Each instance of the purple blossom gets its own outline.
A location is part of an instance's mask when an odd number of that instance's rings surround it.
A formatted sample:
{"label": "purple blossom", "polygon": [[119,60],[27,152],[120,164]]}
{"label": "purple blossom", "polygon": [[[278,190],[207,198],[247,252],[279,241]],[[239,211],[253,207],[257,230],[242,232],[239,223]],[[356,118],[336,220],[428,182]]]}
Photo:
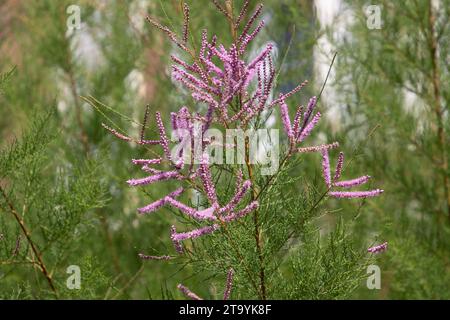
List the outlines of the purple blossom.
{"label": "purple blossom", "polygon": [[259,33],[265,25],[265,23],[263,19],[262,21],[260,21],[258,25],[252,33],[250,34],[245,35],[243,40],[239,49],[239,53],[242,54],[244,53],[248,45]]}
{"label": "purple blossom", "polygon": [[217,197],[214,185],[212,181],[211,174],[209,168],[209,158],[207,154],[203,154],[200,166],[200,174],[205,191],[209,200],[212,205],[217,205],[218,203]]}
{"label": "purple blossom", "polygon": [[225,217],[224,220],[226,222],[230,222],[241,218],[245,216],[251,212],[255,210],[259,207],[259,205],[258,201],[253,201],[243,209],[235,213],[234,212]]}
{"label": "purple blossom", "polygon": [[303,129],[305,127],[308,122],[313,111],[315,107],[317,102],[317,98],[315,96],[311,98],[310,99],[307,108],[304,115],[303,125]]}
{"label": "purple blossom", "polygon": [[142,214],[144,213],[148,213],[153,212],[157,210],[166,204],[166,202],[167,202],[165,198],[158,200],[144,207],[140,208],[138,208],[138,212]]}
{"label": "purple blossom", "polygon": [[366,183],[370,178],[370,176],[364,175],[366,176],[361,176],[361,177],[350,180],[335,182],[333,185],[337,187],[341,187],[348,188]]}
{"label": "purple blossom", "polygon": [[120,133],[116,130],[112,128],[111,128],[106,125],[102,123],[102,127],[109,131],[109,132],[115,136],[120,139],[128,142],[133,140],[131,138]]}
{"label": "purple blossom", "polygon": [[228,204],[220,209],[219,212],[222,213],[229,212],[233,210],[239,202],[240,202],[251,186],[251,182],[252,181],[248,180],[243,183],[242,187],[237,187],[237,191],[233,197]]}
{"label": "purple blossom", "polygon": [[321,151],[322,153],[322,165],[323,175],[325,180],[326,186],[331,187],[330,167],[329,155],[327,150],[325,149]]}
{"label": "purple blossom", "polygon": [[368,248],[367,251],[370,253],[379,253],[386,250],[389,243],[385,242],[379,245]]}
{"label": "purple blossom", "polygon": [[198,211],[180,202],[169,197],[166,200],[167,203],[178,209],[189,216],[198,220],[216,220],[216,218],[214,215],[215,209],[214,207],[206,208],[208,209]]}
{"label": "purple blossom", "polygon": [[335,175],[333,181],[337,181],[340,178],[342,170],[344,159],[344,154],[345,153],[341,152],[339,154],[337,163],[335,171]]}
{"label": "purple blossom", "polygon": [[176,232],[176,228],[173,224],[171,227],[170,233],[170,237],[178,254],[182,254],[183,252],[183,248],[180,241],[175,238]]}
{"label": "purple blossom", "polygon": [[245,1],[239,14],[237,19],[236,20],[235,26],[238,27],[239,27],[240,23],[246,14],[247,12],[250,0],[245,0]]}
{"label": "purple blossom", "polygon": [[[322,168],[325,182],[328,188],[337,187],[349,188],[363,184],[367,182],[371,177],[366,175],[354,179],[342,181],[335,181],[340,178],[344,159],[344,154],[341,152],[339,155],[333,182],[332,184],[331,181],[330,165],[328,151],[331,148],[324,148],[321,150],[322,154]],[[337,198],[364,198],[377,196],[384,192],[380,189],[374,189],[376,190],[364,191],[334,191],[328,192],[329,196]]]}
{"label": "purple blossom", "polygon": [[263,6],[262,4],[259,4],[256,9],[255,11],[250,18],[244,28],[241,35],[238,40],[238,43],[241,43],[246,37],[251,27],[255,21],[261,13]]}
{"label": "purple blossom", "polygon": [[263,51],[257,56],[254,59],[248,66],[248,69],[253,69],[269,55],[273,48],[273,44],[269,43]]}
{"label": "purple blossom", "polygon": [[132,163],[136,165],[145,165],[156,164],[160,164],[162,162],[162,158],[156,158],[154,159],[132,159]]}
{"label": "purple blossom", "polygon": [[301,115],[303,110],[303,106],[302,105],[298,106],[298,107],[295,115],[293,124],[292,129],[294,135],[296,138],[299,134],[300,127]]}
{"label": "purple blossom", "polygon": [[149,113],[150,107],[151,106],[147,105],[145,110],[144,117],[141,128],[140,139],[140,144],[145,144],[145,131],[148,120]]}
{"label": "purple blossom", "polygon": [[141,253],[138,254],[139,258],[140,258],[144,260],[170,260],[174,258],[172,257],[167,255],[159,256],[146,255]]}
{"label": "purple blossom", "polygon": [[283,100],[281,99],[286,99],[300,91],[300,90],[308,84],[308,80],[306,80],[304,81],[292,90],[286,93],[280,95],[280,97],[272,102],[270,105],[270,107],[274,106],[274,105],[278,104]]}
{"label": "purple blossom", "polygon": [[288,107],[284,100],[284,98],[281,102],[280,107],[282,122],[286,133],[290,139],[293,139],[294,134],[292,128],[289,116]]}
{"label": "purple blossom", "polygon": [[194,239],[207,234],[210,234],[217,230],[220,227],[216,224],[213,224],[215,225],[203,227],[198,229],[195,229],[191,231],[183,233],[176,233],[176,232],[172,234],[172,239],[175,241],[182,241],[188,239]]}
{"label": "purple blossom", "polygon": [[204,300],[201,298],[197,295],[191,291],[186,287],[181,284],[178,284],[177,287],[185,296],[193,300]]}
{"label": "purple blossom", "polygon": [[328,144],[324,144],[316,146],[306,147],[302,147],[297,149],[296,151],[300,153],[317,152],[321,152],[325,150],[327,150],[334,149],[339,147],[339,143],[337,142],[333,142],[335,143]]}
{"label": "purple blossom", "polygon": [[183,188],[179,188],[173,192],[169,194],[165,197],[150,204],[144,207],[138,209],[139,214],[140,213],[148,213],[153,212],[160,208],[166,204],[168,199],[170,198],[171,199],[177,197],[182,193],[184,189]]}
{"label": "purple blossom", "polygon": [[171,155],[169,149],[169,141],[166,134],[164,126],[162,121],[160,112],[156,112],[156,120],[159,131],[160,137],[160,141],[162,148],[163,146],[164,153],[167,159],[170,160],[171,160]]}
{"label": "purple blossom", "polygon": [[126,182],[131,186],[146,185],[161,181],[172,179],[178,179],[180,178],[180,174],[176,171],[167,171],[169,172],[164,172],[156,174],[155,175],[144,178],[138,179],[131,179]]}
{"label": "purple blossom", "polygon": [[184,45],[186,45],[188,40],[188,37],[190,12],[189,6],[185,3],[183,5],[183,13],[184,19],[182,35],[182,40]]}
{"label": "purple blossom", "polygon": [[138,144],[143,145],[157,145],[161,144],[161,141],[159,140],[141,140],[137,142]]}
{"label": "purple blossom", "polygon": [[306,126],[303,130],[300,131],[298,138],[298,142],[302,142],[303,141],[310,135],[312,131],[319,121],[321,117],[321,113],[319,112],[317,112],[317,113],[313,118]]}
{"label": "purple blossom", "polygon": [[233,281],[234,271],[232,268],[230,268],[227,274],[226,285],[224,293],[223,300],[229,300],[229,299],[231,295]]}
{"label": "purple blossom", "polygon": [[[276,73],[271,55],[274,45],[269,43],[249,62],[244,56],[249,44],[260,32],[265,24],[262,20],[257,23],[263,6],[259,4],[235,42],[225,48],[214,34],[209,42],[207,29],[202,31],[201,42],[198,52],[194,48],[188,48],[190,10],[185,2],[182,7],[184,18],[180,39],[176,32],[148,17],[148,21],[162,31],[183,51],[194,58],[192,62],[187,62],[173,55],[172,77],[189,91],[195,101],[205,103],[207,108],[205,113],[190,113],[189,109],[185,106],[170,114],[171,129],[178,134],[179,142],[186,129],[194,137],[194,121],[200,121],[202,133],[215,124],[227,128],[246,128],[265,111],[279,104],[282,124],[290,142],[288,157],[295,153],[322,152],[322,169],[329,196],[339,198],[361,198],[377,196],[384,191],[379,189],[367,191],[341,191],[329,190],[335,187],[349,188],[366,183],[370,176],[364,176],[354,179],[340,181],[344,158],[343,152],[339,154],[334,176],[331,180],[329,151],[340,146],[337,142],[315,146],[305,146],[301,145],[311,134],[321,117],[321,112],[315,112],[317,97],[310,98],[307,107],[299,106],[291,123],[287,99],[301,90],[309,82],[305,81],[288,92],[271,101]],[[109,131],[120,139],[144,145],[161,145],[164,154],[159,158],[151,159],[132,159],[133,164],[142,166],[142,170],[153,175],[144,178],[127,180],[130,186],[146,185],[162,181],[173,180],[183,181],[204,194],[208,200],[210,207],[200,210],[192,208],[176,199],[183,191],[182,187],[164,197],[139,209],[139,213],[150,213],[168,205],[201,222],[211,224],[178,234],[174,225],[170,230],[170,237],[177,252],[183,254],[182,241],[196,238],[213,233],[221,227],[244,217],[259,208],[259,202],[249,200],[245,197],[252,187],[252,180],[244,180],[243,172],[239,170],[235,178],[236,186],[233,197],[226,203],[220,203],[215,184],[212,178],[211,168],[205,148],[213,142],[204,141],[200,147],[201,161],[198,167],[192,164],[185,169],[182,151],[176,159],[172,159],[169,147],[169,142],[160,111],[155,113],[157,127],[159,132],[159,140],[143,140],[149,111],[147,106],[144,118],[140,139],[133,139],[103,125]],[[246,0],[236,20],[230,14],[218,1],[212,0],[217,8],[233,23],[236,30],[246,15],[250,0]],[[230,298],[234,272],[231,267],[228,272],[224,295],[225,300]],[[177,288],[189,298],[198,300],[202,299],[181,284]],[[173,258],[169,255],[157,256],[145,255],[141,253],[140,258],[150,260],[168,260]],[[387,243],[369,249],[369,252],[376,252],[386,249]],[[163,169],[150,167],[161,164],[168,167]],[[234,101],[239,101],[237,109]]]}
{"label": "purple blossom", "polygon": [[329,192],[328,195],[337,198],[361,198],[374,197],[379,195],[385,191],[380,189],[374,189],[376,190],[366,191],[341,191]]}

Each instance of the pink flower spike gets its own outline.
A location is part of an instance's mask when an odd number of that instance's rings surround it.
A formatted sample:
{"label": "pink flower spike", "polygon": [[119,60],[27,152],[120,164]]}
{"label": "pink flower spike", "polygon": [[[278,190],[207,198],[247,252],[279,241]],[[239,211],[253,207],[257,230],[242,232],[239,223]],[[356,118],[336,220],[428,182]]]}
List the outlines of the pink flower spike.
{"label": "pink flower spike", "polygon": [[201,44],[199,54],[200,57],[203,58],[205,57],[205,54],[208,42],[207,39],[207,29],[203,29],[202,32],[201,40]]}
{"label": "pink flower spike", "polygon": [[314,117],[305,128],[301,131],[299,136],[298,138],[298,142],[301,142],[305,140],[311,133],[314,128],[317,124],[320,119],[322,113],[318,112],[317,113]]}
{"label": "pink flower spike", "polygon": [[342,169],[344,161],[344,154],[345,153],[341,152],[339,154],[337,163],[335,171],[335,175],[333,180],[336,181],[340,178],[342,171]]}
{"label": "pink flower spike", "polygon": [[337,182],[336,181],[333,185],[337,187],[341,187],[348,188],[366,183],[370,178],[371,177],[366,175],[355,179]]}
{"label": "pink flower spike", "polygon": [[187,297],[193,300],[204,300],[201,298],[191,291],[186,287],[181,284],[178,284],[177,288]]}
{"label": "pink flower spike", "polygon": [[374,197],[379,195],[385,191],[380,189],[374,189],[376,190],[366,191],[343,191],[329,192],[328,195],[337,198],[361,198]]}
{"label": "pink flower spike", "polygon": [[215,220],[217,219],[214,213],[216,209],[214,206],[203,210],[197,211],[196,214],[197,217],[202,219]]}
{"label": "pink flower spike", "polygon": [[136,165],[146,165],[155,164],[159,164],[163,161],[162,160],[161,158],[157,158],[153,159],[132,159],[132,163]]}
{"label": "pink flower spike", "polygon": [[299,106],[298,106],[294,119],[292,130],[295,137],[299,136],[300,126],[301,115],[303,110],[303,106],[301,105]]}
{"label": "pink flower spike", "polygon": [[187,70],[192,72],[196,72],[197,71],[196,68],[190,65],[184,61],[173,55],[171,55],[171,57],[172,61],[182,66],[183,67]]}
{"label": "pink flower spike", "polygon": [[300,153],[317,152],[325,150],[333,149],[339,147],[339,143],[337,142],[335,142],[331,144],[325,144],[317,146],[313,146],[309,147],[298,148],[296,151]]}
{"label": "pink flower spike", "polygon": [[159,140],[142,140],[138,141],[138,144],[143,145],[157,145],[161,144],[161,141]]}
{"label": "pink flower spike", "polygon": [[200,174],[203,185],[207,194],[207,196],[211,204],[214,205],[218,204],[218,201],[214,185],[212,181],[211,175],[209,167],[209,158],[207,154],[203,154],[200,166]]}
{"label": "pink flower spike", "polygon": [[183,252],[183,248],[180,242],[180,241],[175,239],[176,232],[176,228],[173,224],[171,227],[171,235],[170,237],[178,254],[182,254]]}
{"label": "pink flower spike", "polygon": [[102,123],[102,127],[109,131],[109,132],[115,136],[120,139],[128,142],[132,140],[131,138],[120,133],[116,130],[112,128],[111,128],[106,125]]}
{"label": "pink flower spike", "polygon": [[157,256],[147,255],[140,253],[138,254],[139,258],[140,258],[144,260],[171,260],[173,257],[165,255],[163,256]]}
{"label": "pink flower spike", "polygon": [[234,271],[232,268],[230,268],[227,275],[226,285],[223,299],[228,301],[231,295],[233,281]]}
{"label": "pink flower spike", "polygon": [[172,206],[178,209],[187,215],[198,219],[197,212],[196,210],[174,199],[170,197],[167,197],[166,202]]}
{"label": "pink flower spike", "polygon": [[244,54],[247,47],[250,42],[255,38],[265,25],[265,24],[264,20],[261,20],[260,22],[253,32],[250,34],[245,35],[243,40],[241,44],[239,49],[239,53],[240,55]]}
{"label": "pink flower spike", "polygon": [[188,40],[189,24],[190,16],[190,12],[189,7],[185,2],[183,8],[184,24],[183,22],[182,38],[183,44],[186,45]]}
{"label": "pink flower spike", "polygon": [[379,245],[368,248],[367,251],[370,253],[379,253],[386,250],[389,243],[385,242]]}
{"label": "pink flower spike", "polygon": [[171,117],[171,122],[172,128],[175,132],[176,131],[178,127],[177,124],[177,114],[175,112],[172,112],[170,113]]}
{"label": "pink flower spike", "polygon": [[251,212],[255,210],[259,207],[259,205],[258,201],[254,201],[248,205],[243,209],[236,213],[232,213],[224,218],[223,220],[228,223],[229,222],[237,220],[243,217]]}
{"label": "pink flower spike", "polygon": [[282,99],[280,107],[281,116],[284,129],[289,138],[292,139],[293,137],[293,132],[289,116],[288,107],[284,100],[285,99]]}
{"label": "pink flower spike", "polygon": [[126,182],[131,186],[146,185],[151,184],[155,182],[167,180],[172,179],[178,179],[181,177],[177,171],[167,171],[169,172],[164,172],[150,176],[145,178],[137,179],[131,179]]}
{"label": "pink flower spike", "polygon": [[244,28],[243,31],[238,40],[238,43],[241,43],[245,38],[254,22],[258,17],[261,13],[263,6],[262,4],[259,4],[247,23]]}
{"label": "pink flower spike", "polygon": [[171,156],[169,148],[169,141],[167,137],[166,133],[162,120],[160,112],[156,112],[156,120],[159,131],[160,137],[160,143],[163,148],[164,153],[169,161],[170,159],[171,161]]}
{"label": "pink flower spike", "polygon": [[[243,173],[241,169],[239,169],[236,175],[236,189],[239,189],[240,188],[243,181]],[[234,145],[233,146],[234,148]]]}
{"label": "pink flower spike", "polygon": [[242,199],[246,192],[250,189],[251,185],[251,181],[250,180],[246,180],[242,186],[241,188],[237,188],[238,191],[235,194],[231,200],[226,206],[222,207],[219,211],[221,214],[229,212],[233,210],[236,206]]}
{"label": "pink flower spike", "polygon": [[169,197],[166,197],[164,201],[169,204],[178,209],[187,215],[198,220],[215,220],[217,219],[214,213],[216,209],[214,206],[206,209],[198,211],[172,198],[168,196]]}
{"label": "pink flower spike", "polygon": [[169,194],[165,197],[150,204],[144,207],[138,209],[138,212],[142,214],[144,213],[148,213],[153,212],[165,205],[167,202],[168,197],[173,198],[178,197],[184,190],[183,188],[179,188],[173,192]]}
{"label": "pink flower spike", "polygon": [[[286,93],[282,94],[280,98],[277,99],[273,101],[270,105],[271,106],[273,106],[281,102],[281,97],[283,98],[286,99],[291,96],[298,92],[304,87],[308,84],[308,80],[306,80],[304,81],[292,90]],[[308,106],[310,105],[309,103]],[[310,101],[311,103],[311,100]]]}
{"label": "pink flower spike", "polygon": [[307,108],[307,110],[305,111],[303,123],[303,127],[305,127],[316,105],[317,101],[317,100],[316,96],[312,96],[314,97],[310,98]]}
{"label": "pink flower spike", "polygon": [[140,214],[148,213],[153,212],[157,210],[166,204],[166,200],[164,198],[159,200],[158,200],[144,207],[140,208],[137,209]]}
{"label": "pink flower spike", "polygon": [[159,174],[163,171],[155,169],[148,166],[149,165],[143,165],[141,169],[146,172],[150,173],[154,175],[157,174]]}
{"label": "pink flower spike", "polygon": [[198,229],[195,229],[189,232],[181,233],[176,233],[172,234],[172,239],[175,241],[182,241],[188,239],[194,239],[207,234],[210,234],[217,230],[220,227],[216,224],[213,224],[215,225],[203,227]]}
{"label": "pink flower spike", "polygon": [[322,150],[322,166],[323,174],[325,181],[326,185],[329,187],[331,187],[330,168],[330,164],[328,152],[325,148],[325,150]]}
{"label": "pink flower spike", "polygon": [[245,1],[239,14],[237,20],[236,19],[235,26],[236,28],[239,27],[240,23],[246,14],[249,4],[250,0],[245,0]]}
{"label": "pink flower spike", "polygon": [[251,62],[247,65],[248,70],[255,68],[256,66],[268,56],[273,48],[273,44],[271,43],[269,43],[263,51]]}

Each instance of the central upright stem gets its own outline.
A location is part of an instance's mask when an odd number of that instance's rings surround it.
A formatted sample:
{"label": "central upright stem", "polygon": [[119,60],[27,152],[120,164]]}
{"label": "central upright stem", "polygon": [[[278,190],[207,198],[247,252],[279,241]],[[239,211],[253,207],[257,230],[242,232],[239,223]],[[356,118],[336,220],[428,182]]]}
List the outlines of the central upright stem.
{"label": "central upright stem", "polygon": [[[261,296],[263,300],[266,300],[265,272],[264,263],[264,259],[262,249],[261,238],[258,215],[259,210],[257,209],[253,213],[254,229],[254,234],[259,262],[260,267],[259,274]],[[250,163],[249,150],[249,137],[246,137],[245,142],[245,159],[248,173],[252,186],[251,200],[255,201],[258,195],[255,187],[254,178],[252,167]]]}
{"label": "central upright stem", "polygon": [[428,1],[428,11],[429,45],[432,67],[433,106],[437,121],[437,143],[439,147],[441,155],[440,163],[442,175],[442,180],[448,217],[450,220],[450,180],[448,174],[448,161],[446,145],[446,136],[443,117],[443,111],[441,105],[441,88],[440,77],[439,62],[438,43],[435,26],[436,22],[436,14],[431,0]]}

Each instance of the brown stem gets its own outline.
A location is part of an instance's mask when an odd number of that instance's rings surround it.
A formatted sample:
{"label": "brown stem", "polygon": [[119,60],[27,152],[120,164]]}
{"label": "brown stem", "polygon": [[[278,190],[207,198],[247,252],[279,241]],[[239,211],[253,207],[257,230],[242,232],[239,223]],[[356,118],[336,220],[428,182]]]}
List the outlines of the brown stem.
{"label": "brown stem", "polygon": [[429,48],[431,57],[432,67],[433,101],[433,107],[437,120],[437,141],[441,155],[440,163],[441,161],[441,168],[443,182],[444,192],[446,198],[446,202],[448,218],[450,218],[450,182],[448,172],[448,161],[446,147],[446,136],[443,119],[443,111],[441,107],[441,89],[439,65],[439,60],[438,45],[435,28],[436,20],[436,15],[431,0],[428,0],[428,8]]}
{"label": "brown stem", "polygon": [[[254,234],[257,251],[260,267],[259,276],[260,280],[260,284],[261,296],[264,301],[268,297],[266,296],[265,275],[264,259],[262,250],[261,237],[261,232],[259,227],[259,223],[258,214],[260,210],[256,209],[253,214],[254,228]],[[246,165],[250,180],[252,184],[252,192],[251,197],[252,201],[256,200],[258,195],[255,186],[253,172],[249,157],[249,137],[246,137],[245,142],[245,157]]]}
{"label": "brown stem", "polygon": [[37,263],[53,292],[57,297],[57,292],[50,275],[48,272],[46,267],[43,261],[42,256],[37,246],[31,238],[31,235],[24,222],[20,214],[16,210],[8,197],[6,193],[0,185],[0,191],[8,206],[11,213],[19,225],[29,244],[34,254],[38,261]]}

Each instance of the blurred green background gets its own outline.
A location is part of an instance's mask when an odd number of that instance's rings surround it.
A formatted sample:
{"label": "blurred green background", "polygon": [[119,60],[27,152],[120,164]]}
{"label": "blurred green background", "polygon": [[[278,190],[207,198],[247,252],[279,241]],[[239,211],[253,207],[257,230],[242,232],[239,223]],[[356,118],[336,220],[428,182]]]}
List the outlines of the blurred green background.
{"label": "blurred green background", "polygon": [[[182,25],[182,1],[172,0],[59,0],[1,0],[0,5],[0,146],[0,183],[12,205],[20,212],[31,236],[38,246],[60,298],[112,299],[182,298],[174,289],[181,279],[201,295],[215,297],[207,278],[191,278],[192,266],[142,261],[137,256],[138,252],[163,253],[170,247],[167,231],[172,221],[167,215],[137,216],[136,208],[168,192],[163,187],[145,194],[126,185],[125,181],[139,172],[130,163],[131,158],[145,157],[145,150],[116,140],[100,126],[111,121],[131,135],[137,135],[146,104],[166,115],[186,104],[186,96],[170,79],[170,54],[177,51],[164,36],[144,20],[148,14],[179,31]],[[381,290],[369,290],[364,280],[343,297],[361,299],[450,299],[450,221],[449,68],[449,0],[384,1],[304,0],[265,0],[263,18],[268,24],[251,50],[257,50],[269,40],[276,44],[276,65],[280,70],[276,92],[285,92],[307,78],[311,83],[295,100],[302,102],[319,93],[333,56],[338,52],[319,107],[327,115],[315,137],[318,142],[340,141],[344,152],[352,159],[345,169],[349,177],[365,173],[374,177],[373,184],[385,190],[383,197],[361,201],[328,201],[318,223],[326,230],[333,229],[338,218],[347,221],[353,242],[368,246],[375,242],[389,241],[389,250],[375,258],[383,273]],[[9,203],[2,197],[0,209],[0,298],[54,298],[23,232],[9,211]],[[231,41],[226,21],[209,0],[190,0],[192,34],[197,45],[203,28],[218,35],[225,45]],[[68,290],[65,285],[68,265],[80,265],[84,284],[80,290]],[[80,7],[81,28],[70,31],[67,26],[69,5]],[[320,158],[312,156],[305,160],[311,179],[320,179]],[[378,8],[381,20],[379,27],[368,24],[368,19],[376,19]],[[96,98],[95,108],[82,97]],[[234,6],[239,9],[243,1],[234,0]],[[150,125],[149,138],[155,133],[155,127]],[[258,3],[251,0],[251,9]],[[368,5],[379,6],[371,11]]]}

